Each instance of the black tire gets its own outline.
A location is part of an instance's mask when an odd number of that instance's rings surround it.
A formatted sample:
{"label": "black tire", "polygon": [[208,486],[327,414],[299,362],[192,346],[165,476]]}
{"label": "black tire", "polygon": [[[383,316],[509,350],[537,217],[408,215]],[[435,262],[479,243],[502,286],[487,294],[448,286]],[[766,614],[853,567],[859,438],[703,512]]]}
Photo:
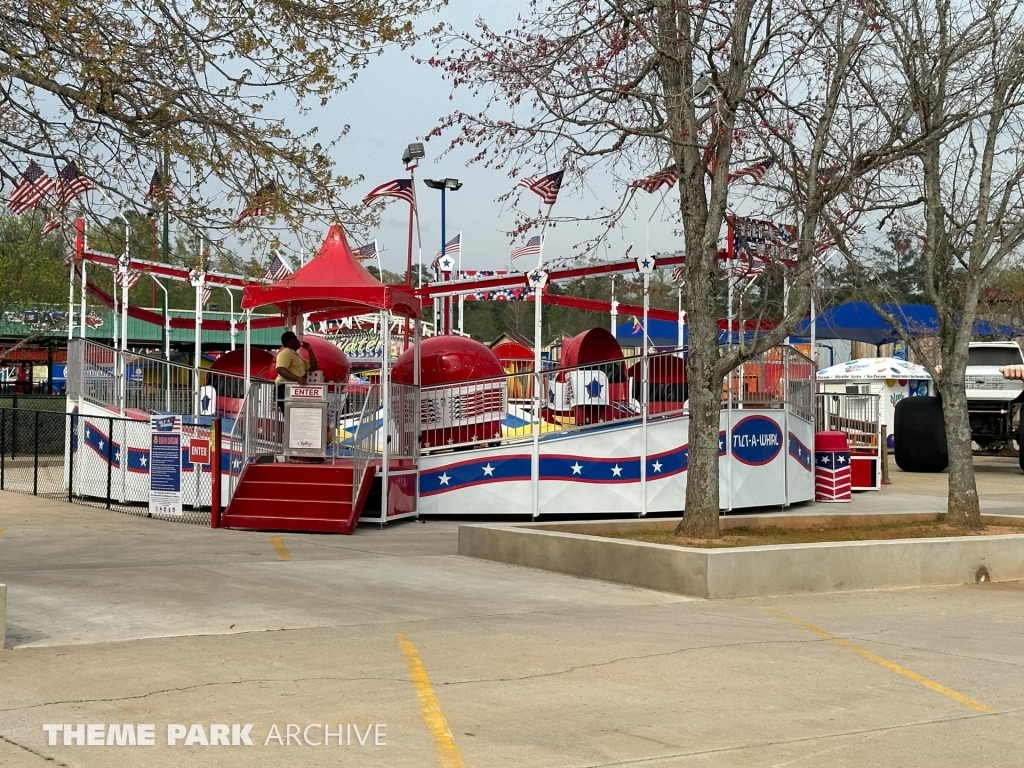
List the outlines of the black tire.
{"label": "black tire", "polygon": [[935,473],[944,471],[948,466],[948,455],[941,398],[929,396],[917,396],[902,400],[896,404],[894,422],[894,451],[896,464],[902,471],[920,473]]}
{"label": "black tire", "polygon": [[1022,418],[1019,423],[1017,436],[1018,454],[1019,465],[1022,470],[1024,470],[1024,413],[1021,413]]}

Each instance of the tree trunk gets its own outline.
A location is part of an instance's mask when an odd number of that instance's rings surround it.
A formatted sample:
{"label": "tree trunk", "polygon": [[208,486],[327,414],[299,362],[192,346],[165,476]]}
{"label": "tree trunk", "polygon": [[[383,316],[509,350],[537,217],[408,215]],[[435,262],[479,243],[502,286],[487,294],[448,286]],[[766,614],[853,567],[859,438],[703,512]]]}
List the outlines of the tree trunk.
{"label": "tree trunk", "polygon": [[719,356],[717,314],[715,304],[715,267],[690,270],[687,282],[687,292],[690,303],[689,342],[687,369],[689,401],[689,436],[687,482],[684,516],[676,530],[676,534],[696,538],[719,538],[719,439],[722,381],[716,372]]}
{"label": "tree trunk", "polygon": [[982,527],[974,470],[971,433],[963,373],[956,377],[951,370],[943,379],[942,399],[949,464],[947,514],[946,523],[967,529],[978,529]]}

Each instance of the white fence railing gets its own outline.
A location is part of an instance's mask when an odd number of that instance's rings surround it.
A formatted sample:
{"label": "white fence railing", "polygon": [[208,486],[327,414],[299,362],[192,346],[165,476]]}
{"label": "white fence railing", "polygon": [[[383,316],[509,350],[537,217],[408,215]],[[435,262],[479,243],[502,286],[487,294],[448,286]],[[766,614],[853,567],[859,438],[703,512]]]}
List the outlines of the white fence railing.
{"label": "white fence railing", "polygon": [[851,449],[878,449],[883,439],[880,411],[881,405],[881,395],[869,394],[819,393],[816,398],[816,412],[815,423],[818,431],[839,431],[847,434]]}

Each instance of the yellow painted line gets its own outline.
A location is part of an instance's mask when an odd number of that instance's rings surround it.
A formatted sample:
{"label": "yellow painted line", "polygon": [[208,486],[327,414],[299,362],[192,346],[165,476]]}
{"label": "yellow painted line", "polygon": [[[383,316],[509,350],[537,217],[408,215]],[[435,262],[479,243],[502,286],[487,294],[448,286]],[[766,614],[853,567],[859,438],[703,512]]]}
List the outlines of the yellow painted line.
{"label": "yellow painted line", "polygon": [[291,560],[291,554],[280,537],[278,536],[271,536],[270,539],[280,559],[287,560]]}
{"label": "yellow painted line", "polygon": [[881,657],[846,640],[832,635],[810,624],[768,606],[766,609],[773,614],[867,660],[943,695],[961,704],[984,714],[996,714],[998,711],[972,698]]}
{"label": "yellow painted line", "polygon": [[406,659],[423,718],[430,731],[440,768],[466,768],[463,760],[436,697],[427,673],[415,647],[404,633],[396,633],[397,640]]}

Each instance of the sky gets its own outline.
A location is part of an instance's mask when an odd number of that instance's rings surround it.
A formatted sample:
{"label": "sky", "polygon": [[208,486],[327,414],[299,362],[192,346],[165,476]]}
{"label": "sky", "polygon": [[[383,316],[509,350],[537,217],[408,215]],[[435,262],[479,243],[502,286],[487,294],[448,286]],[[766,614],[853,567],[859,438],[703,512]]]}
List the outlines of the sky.
{"label": "sky", "polygon": [[[428,57],[434,52],[429,40],[409,50],[389,49],[361,72],[355,84],[310,118],[328,135],[332,125],[349,124],[352,130],[337,145],[334,153],[340,173],[365,179],[344,193],[345,201],[354,205],[375,186],[407,175],[400,157],[409,143],[422,140],[444,115],[458,106],[479,110],[469,96],[451,90],[438,71],[413,61],[414,56]],[[441,246],[440,193],[426,187],[421,179],[455,177],[465,184],[460,191],[447,194],[447,238],[461,231],[463,243],[462,269],[508,269],[512,244],[507,233],[514,225],[513,211],[496,199],[516,185],[504,172],[466,164],[469,150],[439,157],[447,144],[444,137],[425,143],[426,155],[416,172],[424,262],[429,263]],[[648,218],[658,210],[650,226],[650,253],[674,251],[682,246],[663,216],[676,197],[672,193],[661,210],[656,206],[660,196],[640,193],[638,210],[624,221],[597,254],[600,258],[618,259],[633,241],[633,257],[645,253],[648,241]],[[514,26],[517,14],[527,10],[526,0],[505,0],[483,3],[478,0],[452,0],[442,13],[423,20],[427,23],[447,22],[459,29],[470,29],[478,15],[502,31]],[[394,199],[388,202],[379,227],[371,233],[383,250],[383,268],[403,272],[407,247],[408,205]],[[555,215],[589,215],[604,205],[616,206],[621,190],[591,186],[588,190],[563,189],[554,210]],[[548,230],[545,245],[545,261],[573,255],[573,246],[601,232],[597,224],[562,224]],[[528,211],[536,196],[523,189],[521,206]],[[520,258],[513,266],[517,269],[532,269]]]}

